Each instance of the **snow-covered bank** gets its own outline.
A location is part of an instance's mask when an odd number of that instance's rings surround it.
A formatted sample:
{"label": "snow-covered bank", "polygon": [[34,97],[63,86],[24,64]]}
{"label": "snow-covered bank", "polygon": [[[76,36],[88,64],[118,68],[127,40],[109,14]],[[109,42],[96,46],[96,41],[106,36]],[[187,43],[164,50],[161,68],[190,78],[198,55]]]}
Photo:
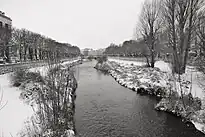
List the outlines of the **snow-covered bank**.
{"label": "snow-covered bank", "polygon": [[[95,68],[101,70],[105,68],[116,81],[120,84],[141,94],[146,94],[155,95],[159,97],[164,97],[168,96],[169,92],[167,84],[168,79],[169,79],[168,75],[164,72],[161,71],[157,68],[146,68],[144,67],[131,64],[125,64],[120,62],[120,63],[113,61],[107,61],[109,62],[105,62],[99,67],[97,67]],[[99,64],[95,65],[98,66],[98,65]]]}
{"label": "snow-covered bank", "polygon": [[0,111],[0,134],[4,136],[5,137],[10,137],[11,135],[15,137],[18,137],[17,133],[22,129],[24,125],[24,121],[32,116],[33,112],[32,108],[29,106],[25,104],[19,99],[21,91],[21,90],[15,87],[12,87],[10,83],[10,75],[8,72],[7,74],[1,75],[0,76],[0,92],[3,92],[3,100],[2,104],[4,104],[7,102],[6,106],[1,110]]}
{"label": "snow-covered bank", "polygon": [[141,62],[137,61],[139,62],[135,61],[131,61],[118,59],[108,58],[109,61],[113,61],[124,65],[129,65],[133,64],[137,66],[141,66],[146,64],[143,62]]}
{"label": "snow-covered bank", "polygon": [[[205,101],[205,82],[205,78],[204,74],[203,74],[195,69],[195,68],[191,66],[187,66],[185,74],[181,75],[181,80],[183,81],[184,85],[184,87],[188,87],[187,89],[185,88],[184,92],[189,92],[191,87],[191,92],[193,97],[198,97],[203,101]],[[170,77],[172,77],[171,69],[171,65],[170,64],[163,61],[156,61],[155,66],[155,67],[160,69],[163,72],[167,72],[166,75]],[[125,65],[128,67],[131,67],[132,65],[143,66],[144,64],[143,62],[139,62],[133,61],[124,60],[108,58],[109,61],[113,61],[117,63],[122,66]],[[180,96],[181,93],[180,92],[179,82],[175,81],[176,83],[176,90]]]}
{"label": "snow-covered bank", "polygon": [[192,122],[197,130],[202,131],[205,135],[205,128],[204,124],[199,123],[192,120],[191,122]]}
{"label": "snow-covered bank", "polygon": [[[133,61],[125,60],[121,60],[121,58],[118,59],[114,58],[116,59],[110,58],[107,59],[112,62],[112,61],[118,63],[122,65],[132,65],[132,64],[137,66],[141,66],[146,65],[146,63],[142,61]],[[171,68],[170,64],[163,61],[156,61],[155,66],[155,67],[160,69],[162,71],[167,72],[171,72]]]}
{"label": "snow-covered bank", "polygon": [[[7,103],[5,107],[1,110],[0,111],[0,136],[2,135],[5,137],[11,137],[11,135],[14,137],[21,137],[18,133],[23,129],[27,120],[30,120],[34,113],[33,108],[27,104],[24,103],[23,100],[20,99],[20,94],[25,91],[16,87],[12,87],[11,82],[11,78],[10,80],[11,73],[6,73],[8,74],[0,75],[0,97],[2,92],[3,92],[3,99],[2,104],[3,106],[6,102]],[[47,66],[40,65],[40,66],[36,68],[32,68],[29,70],[34,72],[36,71],[39,71],[42,75],[47,74]],[[66,65],[71,64],[73,64],[69,66],[75,65],[79,60],[74,60],[70,61],[67,61],[61,64]],[[0,107],[1,109],[1,104]],[[72,132],[71,130],[70,133]]]}
{"label": "snow-covered bank", "polygon": [[[46,124],[46,130],[44,125],[35,124],[38,130],[34,129],[38,132],[32,133],[33,135],[37,134],[41,134],[41,136],[46,137],[55,136],[59,136],[59,134],[62,136],[70,137],[74,137],[75,135],[74,112],[75,114],[75,100],[76,96],[75,91],[77,87],[77,83],[75,78],[73,74],[68,68],[81,63],[81,60],[71,60],[73,61],[69,61],[62,63],[58,65],[53,65],[49,67],[41,67],[34,69],[36,70],[32,69],[29,71],[36,72],[40,72],[40,74],[43,78],[43,82],[36,82],[32,81],[28,83],[23,84],[23,86],[25,90],[21,95],[24,101],[28,103],[34,107],[35,111],[35,115],[39,116],[38,115],[42,113],[45,113],[49,118],[45,120]],[[59,97],[58,96],[59,100],[60,109],[58,106],[57,108],[53,107],[51,103],[53,99],[49,97],[56,95],[59,92],[60,92]],[[51,111],[48,114],[44,109],[45,104],[43,103],[38,104],[39,100],[44,100],[46,97],[48,101],[46,104],[50,106]],[[48,119],[54,119],[56,114],[52,114],[57,110],[54,110],[58,108],[58,120],[57,125],[53,128],[49,126],[55,124]],[[51,88],[49,83],[52,82],[53,80],[55,84],[53,88]],[[42,92],[46,95],[42,98],[38,93]],[[54,89],[58,89],[60,86],[60,91],[58,91],[52,90]],[[54,79],[52,79],[52,78],[54,74]],[[32,119],[36,119],[36,116],[35,117]],[[58,128],[56,130],[56,127],[60,127]]]}
{"label": "snow-covered bank", "polygon": [[[158,61],[154,64],[156,68],[146,68],[142,66],[145,65],[141,62],[132,61],[116,59],[109,59],[110,63],[114,69],[109,70],[111,76],[114,77],[117,82],[122,85],[140,93],[160,96],[163,98],[156,108],[173,114],[184,118],[188,121],[193,123],[197,129],[205,133],[205,98],[204,87],[203,83],[205,83],[204,75],[196,70],[194,67],[188,66],[185,74],[181,75],[181,82],[178,81],[178,76],[171,73],[171,65],[163,61]],[[184,109],[183,102],[180,101],[181,94],[181,90],[183,91],[185,100],[186,109]],[[172,98],[170,102],[170,95],[172,95]]]}
{"label": "snow-covered bank", "polygon": [[96,68],[98,70],[105,71],[103,72],[108,72],[108,71],[113,69],[111,64],[108,62],[105,62],[101,63],[97,63],[94,68]]}

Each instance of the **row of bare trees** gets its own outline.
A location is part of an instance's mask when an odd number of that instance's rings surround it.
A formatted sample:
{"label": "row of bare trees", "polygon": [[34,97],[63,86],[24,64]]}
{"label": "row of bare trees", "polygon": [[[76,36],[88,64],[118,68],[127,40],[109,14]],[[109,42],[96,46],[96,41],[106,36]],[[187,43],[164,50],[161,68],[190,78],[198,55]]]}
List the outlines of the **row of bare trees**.
{"label": "row of bare trees", "polygon": [[115,56],[130,57],[142,57],[143,50],[144,46],[144,41],[128,40],[126,41],[125,41],[121,44],[119,45],[112,43],[105,49],[104,54],[111,56]]}
{"label": "row of bare trees", "polygon": [[[173,60],[172,64],[174,72],[181,74],[185,72],[186,64],[187,64],[188,54],[192,44],[197,45],[195,41],[199,39],[199,20],[203,15],[202,13],[204,9],[204,0],[145,0],[140,16],[139,23],[137,28],[141,38],[144,40],[147,46],[147,50],[148,54],[145,54],[146,58],[149,58],[150,62],[149,66],[154,67],[155,60],[156,54],[156,47],[160,42],[160,35],[166,35],[167,39],[167,43],[172,49],[172,54]],[[200,43],[203,44],[203,42]]]}
{"label": "row of bare trees", "polygon": [[47,58],[49,56],[57,56],[58,58],[62,58],[78,56],[80,54],[80,50],[77,46],[73,46],[67,43],[61,43],[54,40],[50,38],[44,36],[37,33],[35,33],[25,29],[21,29],[13,28],[7,33],[1,29],[0,28],[1,33],[0,38],[1,42],[2,54],[8,60],[9,60],[11,56],[16,56],[21,60],[19,61],[36,60],[43,60]]}

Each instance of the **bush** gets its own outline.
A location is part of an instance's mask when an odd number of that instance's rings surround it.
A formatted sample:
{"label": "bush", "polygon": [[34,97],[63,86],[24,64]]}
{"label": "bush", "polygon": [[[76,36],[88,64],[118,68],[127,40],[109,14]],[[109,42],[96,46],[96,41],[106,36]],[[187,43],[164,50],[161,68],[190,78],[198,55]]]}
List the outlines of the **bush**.
{"label": "bush", "polygon": [[89,61],[90,60],[94,59],[94,57],[92,56],[88,56]]}
{"label": "bush", "polygon": [[108,59],[109,58],[105,55],[104,55],[100,57],[99,56],[97,60],[99,64],[100,62],[102,65],[102,63],[107,61]]}
{"label": "bush", "polygon": [[38,82],[43,82],[43,79],[41,75],[39,74],[41,73],[35,72],[29,72],[28,69],[25,69],[21,68],[17,70],[13,73],[13,74],[11,79],[12,83],[13,86],[18,87],[20,86],[24,83],[31,82],[29,81]]}
{"label": "bush", "polygon": [[19,87],[26,79],[26,73],[29,71],[27,69],[23,69],[21,68],[17,70],[13,73],[12,78],[12,85],[16,87]]}
{"label": "bush", "polygon": [[[53,132],[53,136],[62,136],[62,135],[66,129],[71,129],[74,127],[70,125],[72,125],[74,112],[75,107],[74,104],[75,91],[77,87],[77,82],[72,71],[68,68],[65,68],[61,66],[57,66],[57,67],[52,68],[45,78],[45,85],[44,83],[45,88],[38,92],[40,93],[39,100],[43,102],[39,104],[39,105],[41,109],[39,109],[40,115],[41,113],[44,117],[43,123]],[[50,107],[52,111],[44,111],[44,106],[48,106]]]}
{"label": "bush", "polygon": [[[57,65],[50,68],[49,71],[45,77],[42,77],[44,83],[34,82],[29,83],[31,88],[28,88],[28,85],[24,88],[27,96],[29,92],[36,93],[32,95],[35,99],[37,105],[37,109],[35,113],[34,121],[31,121],[29,125],[25,125],[26,127],[24,131],[23,129],[21,135],[29,136],[54,137],[59,137],[63,136],[68,130],[74,134],[75,134],[74,119],[75,106],[74,101],[76,96],[75,91],[77,87],[77,82],[72,71],[68,66]],[[39,73],[35,73],[26,71],[25,75],[22,81],[30,78],[39,81],[38,76]],[[38,118],[41,118],[41,123],[36,123]],[[27,100],[30,101],[30,99]],[[22,75],[22,71],[21,72]]]}

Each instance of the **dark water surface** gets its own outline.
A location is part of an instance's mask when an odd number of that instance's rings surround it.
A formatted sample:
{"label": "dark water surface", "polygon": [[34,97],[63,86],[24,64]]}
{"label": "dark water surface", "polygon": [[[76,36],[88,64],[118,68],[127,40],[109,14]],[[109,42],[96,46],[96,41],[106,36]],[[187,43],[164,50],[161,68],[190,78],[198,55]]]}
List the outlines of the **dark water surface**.
{"label": "dark water surface", "polygon": [[75,115],[76,123],[76,128],[77,132],[80,137],[200,137],[205,136],[200,132],[196,130],[193,126],[188,126],[182,122],[179,118],[163,112],[154,111],[154,107],[157,102],[156,99],[146,96],[142,96],[138,95],[134,92],[121,86],[109,75],[105,75],[99,71],[95,70],[93,67],[96,62],[94,61],[92,62],[85,62],[80,65],[75,67],[76,72],[75,72],[78,82],[77,96],[76,103],[76,111]]}

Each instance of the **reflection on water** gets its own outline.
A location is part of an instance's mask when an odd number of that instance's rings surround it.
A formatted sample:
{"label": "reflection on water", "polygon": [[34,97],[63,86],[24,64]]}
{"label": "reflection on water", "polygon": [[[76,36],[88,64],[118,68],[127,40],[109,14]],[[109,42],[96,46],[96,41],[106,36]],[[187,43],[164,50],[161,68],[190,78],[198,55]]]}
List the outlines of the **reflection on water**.
{"label": "reflection on water", "polygon": [[102,72],[98,70],[96,70],[97,72],[97,76],[98,80],[101,80],[103,76],[107,75],[108,77],[109,75],[109,73],[107,72]]}
{"label": "reflection on water", "polygon": [[79,66],[76,71],[78,78],[79,85],[77,90],[76,109],[75,120],[76,118],[76,125],[77,131],[80,137],[200,137],[205,135],[195,130],[193,126],[187,127],[180,119],[166,113],[155,111],[154,107],[157,102],[154,98],[152,98],[145,96],[140,96],[133,92],[119,85],[113,78],[98,71],[93,68],[96,62],[87,62]]}

